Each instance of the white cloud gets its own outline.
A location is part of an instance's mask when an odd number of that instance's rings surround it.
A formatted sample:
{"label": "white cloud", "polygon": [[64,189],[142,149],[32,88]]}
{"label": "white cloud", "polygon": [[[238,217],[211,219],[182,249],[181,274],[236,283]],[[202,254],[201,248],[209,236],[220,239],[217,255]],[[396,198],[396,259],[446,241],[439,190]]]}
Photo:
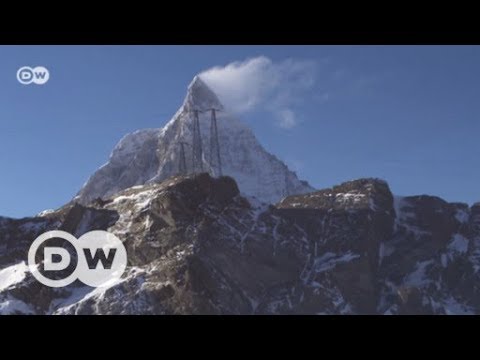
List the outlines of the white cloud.
{"label": "white cloud", "polygon": [[279,111],[277,115],[279,122],[279,126],[285,129],[290,129],[296,126],[297,122],[296,117],[292,110],[288,109],[284,109]]}
{"label": "white cloud", "polygon": [[226,107],[237,114],[255,110],[264,110],[272,113],[278,121],[278,125],[288,130],[297,124],[296,115],[294,109],[296,105],[300,104],[305,96],[316,84],[317,65],[314,61],[290,59],[277,63],[264,56],[260,56],[241,62],[234,62],[222,67],[214,67],[201,73],[200,77],[212,88]]}

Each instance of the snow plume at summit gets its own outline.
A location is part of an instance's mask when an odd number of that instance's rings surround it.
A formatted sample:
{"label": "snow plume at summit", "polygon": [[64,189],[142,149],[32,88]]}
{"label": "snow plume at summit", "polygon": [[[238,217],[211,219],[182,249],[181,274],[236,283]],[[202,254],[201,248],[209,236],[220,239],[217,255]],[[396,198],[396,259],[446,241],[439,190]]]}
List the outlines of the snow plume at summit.
{"label": "snow plume at summit", "polygon": [[278,126],[287,129],[292,128],[298,124],[298,117],[296,106],[315,86],[317,78],[317,65],[315,61],[290,59],[279,62],[275,62],[264,56],[248,59],[242,62],[233,62],[223,67],[217,66],[202,72],[200,76],[215,92],[226,107],[231,111],[238,114],[256,110],[263,110],[272,114]]}

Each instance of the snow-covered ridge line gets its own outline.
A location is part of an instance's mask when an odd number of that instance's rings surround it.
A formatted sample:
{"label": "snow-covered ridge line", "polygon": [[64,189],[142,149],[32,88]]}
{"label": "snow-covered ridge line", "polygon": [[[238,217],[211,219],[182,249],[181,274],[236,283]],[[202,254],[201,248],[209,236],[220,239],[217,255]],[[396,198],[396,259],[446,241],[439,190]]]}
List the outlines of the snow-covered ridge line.
{"label": "snow-covered ridge line", "polygon": [[0,292],[24,280],[27,272],[28,271],[28,267],[25,262],[21,262],[21,263],[10,266],[1,270],[0,271]]}
{"label": "snow-covered ridge line", "polygon": [[[107,163],[98,169],[85,184],[74,200],[86,204],[98,198],[107,198],[125,189],[138,185],[160,182],[179,173],[180,152],[179,147],[180,142],[192,143],[193,110],[201,110],[199,117],[204,152],[203,157],[203,166],[205,171],[210,171],[210,114],[207,110],[213,108],[220,110],[224,108],[214,93],[199,77],[195,77],[189,87],[183,104],[170,121],[161,129],[148,129],[136,131],[123,137],[113,150]],[[243,123],[227,112],[218,110],[217,117],[221,157],[223,168],[223,174],[234,178],[243,194],[255,197],[264,202],[275,203],[287,195],[310,192],[314,190],[308,183],[299,180],[294,172],[275,156],[267,152],[257,140],[251,130]],[[187,171],[191,166],[192,152],[190,146],[186,146]]]}

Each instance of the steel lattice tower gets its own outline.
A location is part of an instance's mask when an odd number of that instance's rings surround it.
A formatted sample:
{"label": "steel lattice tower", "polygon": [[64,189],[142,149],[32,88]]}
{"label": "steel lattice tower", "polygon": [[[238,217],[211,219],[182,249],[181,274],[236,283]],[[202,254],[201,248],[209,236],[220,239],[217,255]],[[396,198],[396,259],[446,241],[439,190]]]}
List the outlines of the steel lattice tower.
{"label": "steel lattice tower", "polygon": [[188,143],[180,141],[179,143],[180,147],[179,166],[179,174],[182,175],[186,175],[187,173],[187,167],[186,162],[185,149],[184,145]]}
{"label": "steel lattice tower", "polygon": [[202,159],[203,155],[202,146],[202,140],[200,130],[200,126],[199,119],[198,110],[194,110],[193,131],[192,154],[192,172],[194,173],[203,172],[203,166]]}
{"label": "steel lattice tower", "polygon": [[210,137],[210,158],[209,160],[212,171],[212,176],[222,176],[222,167],[220,153],[220,148],[218,136],[217,122],[216,115],[216,110],[211,108],[211,114]]}

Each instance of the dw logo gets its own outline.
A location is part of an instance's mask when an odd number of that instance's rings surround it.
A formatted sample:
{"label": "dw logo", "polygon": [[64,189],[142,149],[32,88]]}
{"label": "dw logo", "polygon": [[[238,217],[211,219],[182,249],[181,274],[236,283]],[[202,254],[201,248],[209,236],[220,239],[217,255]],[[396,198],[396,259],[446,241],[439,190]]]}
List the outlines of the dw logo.
{"label": "dw logo", "polygon": [[34,68],[29,67],[25,66],[18,69],[17,74],[17,79],[21,84],[26,85],[33,83],[38,85],[42,85],[46,83],[49,79],[50,75],[48,69],[42,66],[38,66]]}
{"label": "dw logo", "polygon": [[[29,270],[36,279],[44,285],[57,288],[66,286],[78,279],[85,284],[94,287],[100,287],[114,280],[120,279],[124,272],[127,264],[127,257],[126,250],[122,242],[114,235],[108,232],[99,230],[89,232],[77,239],[66,231],[54,230],[42,234],[33,241],[28,252],[28,262]],[[37,264],[37,254],[43,244],[43,260]],[[62,246],[53,246],[54,241],[57,245],[60,238]],[[53,245],[47,246],[46,241],[50,241]],[[43,264],[43,270],[39,269]]]}

